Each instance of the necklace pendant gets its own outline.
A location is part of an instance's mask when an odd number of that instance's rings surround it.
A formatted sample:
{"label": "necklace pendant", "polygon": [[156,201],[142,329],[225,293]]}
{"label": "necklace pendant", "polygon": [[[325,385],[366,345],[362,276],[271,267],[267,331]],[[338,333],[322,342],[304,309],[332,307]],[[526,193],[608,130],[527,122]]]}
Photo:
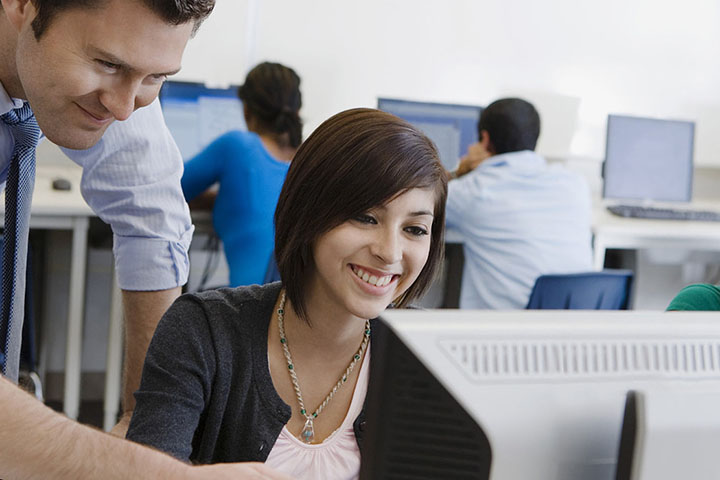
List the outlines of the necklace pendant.
{"label": "necklace pendant", "polygon": [[301,433],[301,440],[308,444],[312,443],[314,438],[314,434],[313,417],[307,417],[305,424]]}

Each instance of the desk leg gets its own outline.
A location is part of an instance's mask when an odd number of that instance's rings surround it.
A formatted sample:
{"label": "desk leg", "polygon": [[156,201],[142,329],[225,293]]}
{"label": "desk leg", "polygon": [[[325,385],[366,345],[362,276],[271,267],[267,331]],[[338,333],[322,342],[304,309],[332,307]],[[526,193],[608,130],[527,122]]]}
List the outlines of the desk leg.
{"label": "desk leg", "polygon": [[122,379],[123,341],[123,330],[122,297],[115,272],[113,267],[110,313],[110,324],[109,328],[104,401],[104,420],[103,427],[105,431],[109,431],[116,424],[120,402],[120,394]]}
{"label": "desk leg", "polygon": [[64,394],[64,412],[70,419],[77,419],[79,411],[80,397],[80,384],[84,302],[84,295],[86,275],[87,249],[87,234],[90,220],[86,217],[74,217],[73,222],[73,231],[71,261],[68,315],[68,321],[66,351]]}
{"label": "desk leg", "polygon": [[606,252],[606,246],[602,238],[597,235],[594,239],[594,268],[596,271],[600,271],[604,269],[604,265]]}

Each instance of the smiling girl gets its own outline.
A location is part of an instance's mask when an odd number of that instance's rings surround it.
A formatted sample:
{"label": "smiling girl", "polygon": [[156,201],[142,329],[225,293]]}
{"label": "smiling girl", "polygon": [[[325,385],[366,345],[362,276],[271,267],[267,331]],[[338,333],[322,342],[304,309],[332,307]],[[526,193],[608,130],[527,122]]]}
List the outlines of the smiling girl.
{"label": "smiling girl", "polygon": [[161,449],[183,460],[198,463],[262,461],[299,479],[351,479],[358,478],[364,422],[363,408],[371,359],[375,320],[390,304],[402,309],[426,291],[442,258],[445,199],[447,188],[444,171],[432,142],[411,125],[387,113],[368,109],[354,109],[337,114],[318,127],[297,152],[282,190],[275,215],[276,233],[275,253],[282,282],[267,285],[218,290],[182,296],[165,314],[150,345],[128,438]]}

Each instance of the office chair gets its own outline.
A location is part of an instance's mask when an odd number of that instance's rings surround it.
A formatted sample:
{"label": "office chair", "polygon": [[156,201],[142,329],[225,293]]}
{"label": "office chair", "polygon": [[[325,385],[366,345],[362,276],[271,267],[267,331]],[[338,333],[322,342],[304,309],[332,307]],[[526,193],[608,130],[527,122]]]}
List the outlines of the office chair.
{"label": "office chair", "polygon": [[603,270],[603,271],[583,273],[542,275],[538,277],[531,293],[526,309],[575,309],[598,310],[627,310],[628,306],[633,276],[633,272],[629,270]]}

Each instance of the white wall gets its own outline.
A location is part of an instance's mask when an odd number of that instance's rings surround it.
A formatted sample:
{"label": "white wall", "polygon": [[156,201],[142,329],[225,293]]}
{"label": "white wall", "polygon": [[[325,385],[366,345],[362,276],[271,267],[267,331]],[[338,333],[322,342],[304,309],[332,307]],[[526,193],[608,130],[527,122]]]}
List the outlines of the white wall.
{"label": "white wall", "polygon": [[367,0],[360,2],[337,0],[218,0],[216,10],[189,46],[181,79],[203,80],[215,83],[242,83],[246,71],[257,62],[268,59],[283,62],[295,68],[303,79],[305,134],[309,134],[322,120],[342,109],[357,106],[375,106],[377,96],[460,103],[485,104],[502,95],[522,95],[537,103],[543,117],[544,129],[539,150],[549,155],[600,159],[604,153],[605,120],[608,112],[697,120],[696,163],[720,167],[720,134],[720,69],[720,3],[715,0],[607,0],[602,2],[585,0]]}

